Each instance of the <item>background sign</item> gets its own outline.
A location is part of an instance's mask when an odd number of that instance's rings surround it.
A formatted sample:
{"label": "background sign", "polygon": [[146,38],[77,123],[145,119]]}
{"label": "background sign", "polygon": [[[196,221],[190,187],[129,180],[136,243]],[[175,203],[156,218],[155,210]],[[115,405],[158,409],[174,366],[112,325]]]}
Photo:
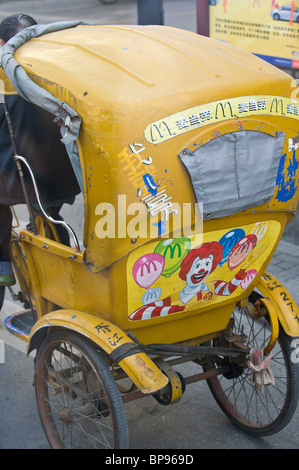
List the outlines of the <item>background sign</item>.
{"label": "background sign", "polygon": [[[229,43],[253,53],[265,60],[279,67],[299,69],[299,0],[198,0],[198,15],[207,11],[206,3],[208,2],[209,36]],[[198,33],[208,35],[202,21],[198,26]]]}

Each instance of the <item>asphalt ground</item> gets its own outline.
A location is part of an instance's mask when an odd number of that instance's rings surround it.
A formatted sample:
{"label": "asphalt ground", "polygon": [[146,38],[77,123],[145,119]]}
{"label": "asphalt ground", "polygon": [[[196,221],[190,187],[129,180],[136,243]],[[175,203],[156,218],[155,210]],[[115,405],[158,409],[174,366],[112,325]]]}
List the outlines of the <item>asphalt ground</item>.
{"label": "asphalt ground", "polygon": [[[138,20],[138,5],[137,0],[119,0],[114,4],[103,4],[98,0],[14,0],[1,0],[0,5],[0,17],[22,12],[33,16],[37,22],[44,23],[48,23],[65,20],[81,20],[91,22],[98,24],[137,24]],[[169,26],[176,27],[196,32],[197,28],[196,11],[196,0],[163,0],[164,25]]]}

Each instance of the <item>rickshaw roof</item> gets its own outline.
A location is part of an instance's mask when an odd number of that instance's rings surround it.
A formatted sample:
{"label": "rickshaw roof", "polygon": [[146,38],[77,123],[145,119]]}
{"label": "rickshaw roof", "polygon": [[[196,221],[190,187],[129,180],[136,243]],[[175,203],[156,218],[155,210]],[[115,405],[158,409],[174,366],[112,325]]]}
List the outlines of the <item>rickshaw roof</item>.
{"label": "rickshaw roof", "polygon": [[79,26],[60,30],[34,38],[17,51],[15,57],[30,75],[59,85],[70,92],[75,98],[88,102],[98,98],[107,103],[111,102],[126,103],[142,99],[159,100],[162,96],[165,102],[168,97],[187,91],[201,93],[201,100],[208,102],[219,98],[219,94],[226,98],[229,90],[237,97],[248,83],[252,85],[273,77],[273,67],[250,53],[224,43],[187,31],[174,28],[157,26],[129,26],[109,25],[105,26],[79,25]]}

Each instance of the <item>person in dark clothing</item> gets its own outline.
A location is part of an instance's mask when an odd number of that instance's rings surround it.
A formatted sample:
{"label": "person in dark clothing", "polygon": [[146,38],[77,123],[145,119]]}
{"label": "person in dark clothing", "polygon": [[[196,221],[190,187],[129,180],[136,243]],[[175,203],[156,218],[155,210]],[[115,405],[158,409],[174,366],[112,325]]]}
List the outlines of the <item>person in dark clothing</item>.
{"label": "person in dark clothing", "polygon": [[[64,202],[73,203],[76,195],[80,193],[80,189],[64,145],[60,142],[61,137],[58,125],[53,121],[53,117],[46,111],[28,102],[17,95],[5,95],[6,105],[10,115],[16,143],[18,155],[25,157],[29,163],[34,173],[41,200],[49,215],[55,219],[62,220],[59,212]],[[12,216],[10,206],[25,203],[24,197],[16,164],[13,158],[14,154],[5,114],[4,103],[0,103],[0,285],[13,285],[15,281],[10,260],[9,247],[11,232]],[[0,24],[0,42],[2,46],[13,36],[24,28],[36,24],[35,20],[27,15],[19,14],[5,18]],[[24,176],[29,199],[32,204],[36,204],[37,202],[34,190],[28,170],[23,168]],[[63,243],[68,244],[68,233],[61,225],[57,225]]]}

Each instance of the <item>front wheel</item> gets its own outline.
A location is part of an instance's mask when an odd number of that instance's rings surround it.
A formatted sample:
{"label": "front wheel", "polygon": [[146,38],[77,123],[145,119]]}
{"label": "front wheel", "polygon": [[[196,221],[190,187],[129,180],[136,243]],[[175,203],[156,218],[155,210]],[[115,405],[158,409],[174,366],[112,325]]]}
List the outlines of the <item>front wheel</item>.
{"label": "front wheel", "polygon": [[[291,343],[293,339],[280,327],[278,340],[272,352],[270,367],[275,379],[275,385],[264,385],[261,390],[253,386],[251,379],[251,371],[247,368],[236,367],[237,372],[232,376],[221,376],[212,378],[207,381],[210,389],[216,401],[222,410],[232,421],[236,425],[244,431],[255,436],[267,436],[281,431],[290,421],[297,407],[299,395],[299,381],[298,364],[293,363],[291,359]],[[235,309],[233,316],[234,329],[233,334],[245,334],[247,338],[247,347],[252,348],[259,348],[264,349],[268,345],[271,334],[271,326],[267,316],[254,320],[246,307],[241,309]]]}
{"label": "front wheel", "polygon": [[112,448],[128,448],[128,431],[126,418],[122,400],[115,381],[100,351],[92,344],[84,338],[75,333],[64,330],[53,331],[46,338],[39,349],[37,354],[35,387],[38,407],[40,416],[45,433],[52,448],[99,448],[103,449]]}

